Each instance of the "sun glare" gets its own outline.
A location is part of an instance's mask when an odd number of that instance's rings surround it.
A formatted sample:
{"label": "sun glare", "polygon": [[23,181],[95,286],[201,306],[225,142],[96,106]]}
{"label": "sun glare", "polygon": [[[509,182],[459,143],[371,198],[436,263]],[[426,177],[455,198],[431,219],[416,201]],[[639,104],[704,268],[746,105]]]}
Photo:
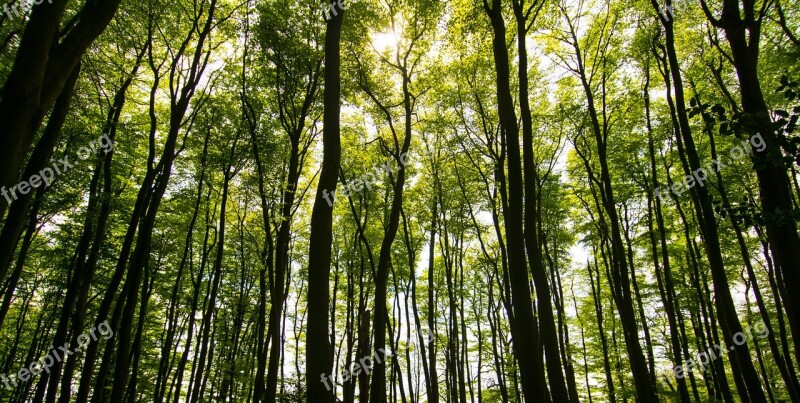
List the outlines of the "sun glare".
{"label": "sun glare", "polygon": [[372,34],[372,43],[376,50],[380,52],[384,52],[388,50],[392,50],[396,49],[400,40],[400,35],[392,31],[391,32]]}

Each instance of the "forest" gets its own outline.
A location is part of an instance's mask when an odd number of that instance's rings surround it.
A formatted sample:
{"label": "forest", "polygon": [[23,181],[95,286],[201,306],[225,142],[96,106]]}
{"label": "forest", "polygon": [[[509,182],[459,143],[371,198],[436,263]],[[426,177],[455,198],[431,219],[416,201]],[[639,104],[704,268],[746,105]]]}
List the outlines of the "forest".
{"label": "forest", "polygon": [[790,289],[800,285],[800,2],[789,0],[0,0],[0,365],[0,402],[92,403],[303,402],[339,403],[590,402],[800,402],[800,295]]}

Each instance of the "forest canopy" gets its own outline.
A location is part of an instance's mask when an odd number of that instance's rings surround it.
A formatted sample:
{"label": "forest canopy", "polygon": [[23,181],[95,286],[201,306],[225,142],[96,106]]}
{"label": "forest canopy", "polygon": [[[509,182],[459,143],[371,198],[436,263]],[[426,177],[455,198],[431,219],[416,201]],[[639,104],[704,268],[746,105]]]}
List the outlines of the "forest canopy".
{"label": "forest canopy", "polygon": [[5,0],[0,15],[0,371],[0,402],[371,402],[800,402],[800,294],[791,288],[800,285],[800,7],[786,0],[92,0]]}

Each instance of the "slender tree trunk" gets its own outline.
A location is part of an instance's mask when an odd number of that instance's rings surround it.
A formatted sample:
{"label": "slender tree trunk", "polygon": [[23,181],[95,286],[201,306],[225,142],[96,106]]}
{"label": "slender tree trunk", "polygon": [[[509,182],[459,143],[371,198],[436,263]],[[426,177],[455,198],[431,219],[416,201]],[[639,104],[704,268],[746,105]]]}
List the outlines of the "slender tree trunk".
{"label": "slender tree trunk", "polygon": [[[184,118],[208,60],[202,56],[206,53],[205,43],[212,32],[217,1],[211,0],[202,26],[197,33],[197,40],[188,70],[188,75],[179,93],[171,89],[172,98],[170,110],[169,129],[159,163],[156,168],[158,172],[153,189],[146,189],[149,194],[149,204],[140,227],[135,248],[131,258],[127,277],[123,287],[122,298],[118,303],[124,303],[119,332],[115,336],[119,341],[114,370],[113,388],[110,397],[112,401],[121,401],[129,373],[129,358],[131,346],[131,330],[138,300],[138,290],[141,284],[142,270],[148,261],[151,248],[151,240],[157,214],[171,176],[173,163],[176,157],[176,147],[178,135],[184,123]],[[173,73],[179,68],[177,62],[184,55],[178,54],[172,65]],[[198,15],[196,23],[200,24],[203,15]],[[218,245],[222,245],[222,231],[220,231],[220,241]],[[195,33],[193,29],[188,35],[189,38]],[[151,118],[151,125],[155,121]],[[224,219],[220,217],[222,224]]]}
{"label": "slender tree trunk", "polygon": [[598,330],[600,337],[603,359],[604,372],[606,377],[606,386],[608,390],[608,398],[612,403],[616,402],[616,394],[608,351],[608,345],[607,338],[603,324],[603,315],[601,289],[601,280],[595,257],[595,270],[596,276],[593,276],[593,271],[591,265],[587,267],[590,278],[590,283],[592,287],[592,293],[598,324]]}
{"label": "slender tree trunk", "polygon": [[200,163],[201,167],[194,207],[187,231],[187,235],[184,244],[184,248],[181,260],[171,294],[168,316],[168,321],[166,333],[161,352],[161,356],[154,394],[154,400],[158,403],[163,401],[168,375],[169,375],[170,359],[174,346],[174,341],[177,330],[178,315],[177,308],[179,298],[178,294],[181,290],[181,283],[183,272],[190,258],[191,245],[193,241],[193,235],[203,196],[203,187],[205,179],[205,170],[208,151],[208,147],[211,131],[207,129],[204,141],[202,154]]}
{"label": "slender tree trunk", "polygon": [[[198,308],[200,299],[200,293],[202,289],[203,279],[206,275],[205,270],[208,260],[210,252],[217,241],[217,233],[214,234],[214,238],[209,246],[210,232],[212,228],[211,224],[211,220],[209,216],[211,207],[210,202],[211,189],[209,189],[206,198],[206,210],[205,225],[206,229],[202,246],[201,260],[196,279],[193,279],[193,293],[189,315],[189,323],[187,327],[187,333],[184,350],[179,360],[173,383],[177,388],[175,392],[173,403],[178,403],[181,396],[181,391],[183,387],[183,378],[190,351],[195,333],[194,328]],[[187,399],[191,394],[193,377],[191,377],[196,361],[193,361],[192,371],[190,373],[190,383],[187,392]],[[190,270],[191,272],[192,262],[190,257]],[[167,400],[170,401],[168,393]]]}
{"label": "slender tree trunk", "polygon": [[[611,269],[608,273],[610,286],[623,331],[623,335],[636,390],[637,398],[641,401],[657,401],[656,386],[651,382],[654,378],[650,373],[639,339],[639,332],[631,289],[630,266],[627,258],[620,226],[620,220],[607,157],[608,149],[609,121],[606,116],[606,90],[605,82],[608,78],[605,71],[598,72],[602,80],[600,106],[599,110],[595,98],[592,80],[597,76],[586,71],[585,49],[581,49],[576,29],[572,21],[568,20],[570,40],[575,56],[575,66],[573,70],[580,82],[585,94],[590,121],[590,126],[595,142],[597,152],[596,160],[600,167],[599,178],[595,178],[592,168],[586,156],[582,156],[591,182],[597,184],[599,196],[593,191],[593,196],[600,214],[601,230],[608,239],[610,249],[609,253]],[[604,52],[597,52],[592,62],[605,65],[607,56]],[[604,212],[607,220],[601,216]],[[602,112],[602,123],[600,118]]]}
{"label": "slender tree trunk", "polygon": [[[225,242],[227,205],[230,187],[230,183],[235,175],[233,166],[236,162],[235,158],[236,146],[239,138],[237,130],[237,135],[230,150],[230,158],[223,174],[223,182],[220,209],[219,224],[216,255],[213,268],[212,283],[209,297],[209,301],[203,319],[203,330],[198,361],[197,377],[195,381],[190,402],[195,403],[201,398],[201,386],[200,377],[205,374],[204,369],[209,340],[209,331],[215,325],[212,322],[212,316],[217,308],[216,305],[221,281],[223,276],[222,267]],[[211,345],[211,352],[208,352],[208,367],[211,368],[211,358],[213,354],[214,345]],[[201,384],[205,385],[205,379]]]}
{"label": "slender tree trunk", "polygon": [[[267,354],[271,337],[265,334],[267,326],[266,318],[267,288],[273,293],[275,288],[273,259],[274,253],[272,228],[270,222],[270,207],[264,179],[266,174],[261,157],[259,144],[256,136],[258,127],[254,110],[243,89],[242,101],[243,108],[252,145],[253,156],[256,163],[256,170],[258,178],[258,192],[261,205],[262,223],[266,239],[266,245],[261,257],[262,266],[259,271],[259,301],[257,319],[256,343],[258,344],[258,354],[253,399],[255,403],[259,403],[263,401],[266,390],[265,377],[267,365]],[[269,273],[269,285],[266,281]]]}
{"label": "slender tree trunk", "polygon": [[142,335],[144,331],[144,324],[149,301],[153,290],[153,284],[158,273],[148,264],[144,268],[144,278],[143,280],[144,286],[141,291],[141,298],[142,302],[139,308],[138,321],[131,352],[131,373],[125,394],[124,401],[132,403],[136,402],[136,394],[139,377],[139,371],[142,346]]}
{"label": "slender tree trunk", "polygon": [[[796,222],[792,215],[794,210],[789,176],[780,156],[783,155],[771,120],[758,75],[758,66],[761,26],[763,16],[756,14],[755,5],[750,2],[745,2],[741,11],[737,0],[723,0],[721,20],[715,20],[710,14],[706,15],[714,25],[723,29],[730,47],[734,66],[738,77],[743,112],[753,120],[755,130],[762,135],[766,146],[762,151],[754,150],[762,209],[765,216],[770,217],[766,221],[766,232],[777,268],[781,273],[786,284],[800,284],[800,236],[798,235]],[[793,335],[795,359],[800,363],[800,320],[800,294],[786,293],[784,305],[791,331]],[[708,10],[703,1],[704,10]]]}
{"label": "slender tree trunk", "polygon": [[436,309],[435,261],[435,247],[439,210],[438,198],[433,198],[432,207],[428,255],[428,301],[427,324],[429,333],[428,348],[429,353],[427,366],[430,377],[428,396],[428,400],[432,403],[438,403],[439,399],[439,382],[438,378],[435,329]]}
{"label": "slender tree trunk", "polygon": [[[709,261],[715,293],[715,302],[726,347],[730,350],[731,363],[735,379],[742,379],[736,384],[740,396],[748,400],[761,401],[765,399],[758,375],[751,360],[747,344],[735,345],[732,337],[743,330],[732,299],[722,256],[718,230],[718,225],[707,188],[699,184],[690,189],[694,207],[700,227]],[[689,122],[684,95],[683,84],[674,43],[673,21],[661,15],[660,19],[665,30],[665,40],[668,69],[674,84],[675,96],[675,106],[677,113],[678,148],[680,152],[686,155],[684,169],[686,173],[697,172],[701,169],[699,157],[697,153]],[[660,7],[655,1],[650,0],[657,11]],[[667,6],[671,8],[671,1],[667,0]],[[800,239],[797,246],[800,254]]]}
{"label": "slender tree trunk", "polygon": [[[669,194],[674,203],[682,224],[684,240],[688,250],[685,257],[687,265],[692,271],[690,275],[691,281],[699,307],[699,325],[695,331],[699,343],[698,350],[705,350],[719,344],[717,321],[715,312],[707,285],[706,276],[701,277],[700,273],[699,250],[694,248],[691,233],[695,227],[691,225],[684,210],[675,194],[671,192]],[[709,388],[709,394],[717,398],[721,398],[726,402],[732,402],[733,400],[724,366],[724,360],[713,360],[711,365],[714,382],[713,387]],[[676,294],[673,294],[678,325],[681,330],[682,338],[687,341],[682,316]],[[673,121],[676,120],[671,94],[668,85],[667,101],[670,106]],[[671,188],[674,182],[671,177],[669,166],[665,166],[666,180],[667,187]],[[689,357],[688,343],[684,342],[682,346],[684,356]],[[693,387],[695,382],[693,372],[689,372],[690,379]],[[702,284],[706,284],[704,288]]]}
{"label": "slender tree trunk", "polygon": [[[33,175],[38,174],[48,165],[54,149],[61,135],[61,131],[69,111],[73,96],[74,90],[80,70],[79,64],[69,76],[69,80],[65,84],[65,89],[61,93],[56,101],[48,122],[41,137],[37,143],[22,173],[22,178],[26,180]],[[27,217],[27,212],[31,204],[35,192],[30,191],[24,195],[21,191],[13,194],[18,197],[11,203],[8,216],[3,224],[0,234],[0,280],[4,279],[10,266],[23,228]],[[1,197],[0,203],[6,203],[6,197]],[[4,317],[0,317],[0,326],[2,324]],[[1,101],[5,101],[6,93]],[[0,181],[4,180],[0,173]],[[7,288],[6,292],[14,291]],[[0,137],[0,144],[2,144],[2,137]],[[9,77],[8,82],[14,79]]]}
{"label": "slender tree trunk", "polygon": [[[62,92],[69,87],[68,83],[77,72],[76,68],[85,52],[95,39],[103,32],[118,8],[120,0],[87,2],[70,23],[70,28],[59,42],[67,0],[52,0],[47,6],[33,7],[18,46],[15,60],[3,87],[0,91],[3,95],[0,101],[0,125],[3,129],[0,139],[0,160],[5,161],[0,168],[0,187],[9,187],[16,181],[25,158],[46,113],[54,104]],[[3,242],[0,246],[0,263],[4,265],[8,261],[7,252],[8,245]],[[6,200],[0,198],[0,217],[4,216],[7,207]],[[4,278],[4,273],[0,273],[0,278]]]}
{"label": "slender tree trunk", "polygon": [[[114,152],[112,148],[99,157],[93,180],[94,186],[99,187],[98,182],[102,179],[102,188],[97,200],[90,201],[87,211],[87,224],[84,229],[84,236],[87,242],[91,239],[91,248],[86,244],[86,253],[78,252],[75,264],[75,273],[72,286],[78,294],[71,297],[68,290],[62,320],[67,327],[71,318],[74,337],[69,346],[74,352],[78,347],[77,337],[84,327],[86,306],[92,284],[97,268],[101,250],[104,244],[108,220],[111,212],[112,192],[112,179],[111,168]],[[122,83],[115,96],[113,104],[108,113],[103,132],[114,143],[122,108],[126,101],[127,91],[136,75],[143,57],[150,45],[146,45],[138,54],[131,71]],[[71,398],[71,388],[72,378],[77,362],[77,356],[71,355],[64,364],[64,371],[61,381],[61,394],[58,401],[65,403]],[[56,398],[58,374],[60,370],[60,364],[51,369],[51,378],[47,398],[47,402],[53,402]],[[59,338],[57,333],[52,345],[59,346],[64,344],[65,338]]]}
{"label": "slender tree trunk", "polygon": [[510,85],[509,53],[506,43],[506,30],[502,12],[502,0],[492,0],[491,8],[487,0],[483,1],[484,8],[493,28],[493,51],[496,76],[498,111],[501,129],[506,139],[506,150],[508,154],[508,208],[504,210],[504,215],[509,264],[511,291],[513,298],[513,316],[517,323],[511,328],[515,356],[519,364],[524,396],[526,400],[543,402],[549,399],[542,359],[538,352],[539,336],[533,312],[527,270],[523,224],[523,182],[520,157],[519,134]]}
{"label": "slender tree trunk", "polygon": [[[5,283],[5,288],[1,294],[3,297],[0,307],[0,328],[2,328],[2,319],[6,317],[11,306],[13,297],[18,283],[22,274],[25,262],[27,258],[34,236],[38,232],[37,227],[39,223],[39,211],[43,201],[44,188],[40,188],[37,193],[29,213],[28,223],[27,228],[18,252],[14,269]],[[19,330],[15,333],[15,341],[12,346],[16,346],[21,334]],[[15,347],[11,347],[8,352],[9,359],[14,357]],[[23,319],[24,315],[21,315],[18,320]],[[10,368],[4,368],[5,372]]]}
{"label": "slender tree trunk", "polygon": [[[149,200],[149,190],[153,185],[156,175],[156,170],[148,168],[140,186],[118,257],[114,272],[106,290],[95,320],[95,326],[106,321],[113,305],[119,286],[122,281],[140,223],[144,218]],[[80,403],[86,402],[93,384],[96,385],[92,398],[92,402],[100,402],[104,398],[105,390],[104,386],[115,340],[112,336],[107,342],[97,379],[93,381],[92,376],[99,347],[100,341],[91,341],[86,349],[80,384],[76,400]],[[155,142],[155,100],[160,78],[151,58],[150,63],[155,75],[150,93],[150,138]],[[112,314],[110,327],[116,331],[118,330],[119,316],[122,303],[118,303]],[[154,167],[155,152],[152,148],[147,161],[147,167]]]}
{"label": "slender tree trunk", "polygon": [[[784,357],[778,347],[772,328],[768,310],[764,302],[751,260],[749,251],[739,223],[736,219],[734,214],[729,214],[731,228],[733,229],[747,273],[748,281],[752,287],[762,322],[768,331],[767,337],[772,357],[782,377],[788,393],[793,401],[800,401],[800,384],[793,369],[787,366],[787,360],[791,366],[791,356]],[[723,208],[730,209],[731,205],[720,171],[716,171],[715,176]],[[712,131],[707,129],[705,133],[709,136],[712,159],[718,160],[714,135]],[[772,402],[773,401],[771,388],[767,377],[762,375],[765,381],[765,386]],[[700,102],[699,96],[695,98]]]}
{"label": "slender tree trunk", "polygon": [[340,134],[340,101],[341,93],[340,70],[340,40],[342,23],[346,10],[340,10],[338,14],[326,22],[325,48],[323,142],[323,160],[311,218],[311,227],[309,239],[309,273],[308,286],[313,292],[308,292],[308,316],[306,346],[306,372],[307,394],[322,403],[331,403],[335,400],[333,391],[325,381],[329,382],[332,366],[332,348],[330,344],[328,324],[329,294],[329,283],[332,243],[332,222],[333,206],[326,203],[327,192],[335,191],[338,180],[338,173],[341,157]]}
{"label": "slender tree trunk", "polygon": [[[371,321],[370,314],[371,314],[370,310],[364,309],[360,316],[358,332],[359,330],[357,353],[358,357],[365,357],[369,356],[371,350],[370,345],[370,325]],[[368,403],[370,392],[369,375],[368,371],[361,371],[358,376],[359,398],[359,403]],[[360,302],[360,304],[363,310],[363,302]]]}
{"label": "slender tree trunk", "polygon": [[[682,367],[683,361],[680,336],[676,319],[673,285],[670,260],[668,252],[667,236],[662,213],[660,198],[653,196],[652,192],[648,192],[648,222],[653,260],[657,280],[669,326],[670,338],[670,345],[672,349],[673,359],[677,367]],[[656,153],[650,114],[649,86],[650,82],[650,68],[648,64],[645,73],[645,83],[643,93],[648,136],[648,150],[650,165],[652,189],[659,189],[658,168],[656,161]],[[685,377],[681,377],[676,379],[679,394],[682,402],[690,402],[690,398]],[[653,216],[655,216],[659,237],[660,244],[657,245],[653,223]],[[659,245],[660,247],[660,260],[659,257]]]}
{"label": "slender tree trunk", "polygon": [[[525,246],[535,288],[539,319],[541,340],[546,358],[546,368],[552,399],[559,402],[578,401],[569,395],[563,373],[550,286],[541,249],[542,240],[538,236],[538,222],[542,220],[537,207],[537,183],[538,177],[534,160],[532,119],[528,96],[528,68],[526,40],[528,25],[533,23],[543,3],[536,1],[527,9],[524,0],[514,0],[513,7],[517,25],[518,57],[519,100],[521,111],[524,175],[524,228]],[[535,13],[532,21],[527,20],[531,11]],[[540,351],[536,356],[542,356]]]}
{"label": "slender tree trunk", "polygon": [[634,258],[633,245],[629,235],[631,227],[629,219],[629,213],[627,204],[623,205],[624,213],[624,217],[621,223],[623,236],[627,250],[628,262],[631,269],[631,283],[633,290],[633,294],[636,304],[637,312],[641,321],[645,342],[645,347],[647,354],[647,360],[651,384],[656,385],[655,365],[655,361],[650,332],[650,328],[646,317],[641,295],[636,275],[636,271],[633,256]]}

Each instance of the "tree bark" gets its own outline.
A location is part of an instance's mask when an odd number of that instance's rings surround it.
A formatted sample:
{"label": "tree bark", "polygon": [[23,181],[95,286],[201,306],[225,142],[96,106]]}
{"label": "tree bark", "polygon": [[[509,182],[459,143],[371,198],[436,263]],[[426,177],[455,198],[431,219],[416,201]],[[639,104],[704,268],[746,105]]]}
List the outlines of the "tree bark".
{"label": "tree bark", "polygon": [[[15,182],[30,147],[46,113],[54,104],[69,82],[84,53],[95,39],[102,33],[115,13],[121,1],[115,0],[86,2],[64,37],[59,41],[59,33],[68,0],[52,0],[47,6],[34,6],[21,38],[14,63],[1,91],[3,95],[0,101],[0,125],[3,129],[0,139],[0,160],[5,161],[0,168],[0,187],[9,187]],[[5,200],[0,200],[0,217],[4,216],[7,205]]]}
{"label": "tree bark", "polygon": [[[715,301],[726,348],[730,349],[731,364],[735,379],[742,379],[736,384],[740,396],[757,401],[765,400],[760,380],[751,360],[747,344],[737,345],[733,344],[733,336],[743,330],[737,314],[730,290],[722,256],[717,222],[708,189],[699,184],[690,189],[695,211],[700,227],[711,271],[715,294]],[[675,106],[677,117],[678,150],[687,157],[683,161],[684,172],[688,175],[701,169],[699,158],[691,131],[684,95],[683,83],[674,43],[673,21],[661,14],[660,19],[665,30],[665,51],[667,60],[665,80],[670,73],[675,93]],[[659,6],[655,1],[651,0],[654,8],[659,11]],[[671,7],[671,1],[667,0],[667,7]],[[800,252],[800,239],[798,245]]]}
{"label": "tree bark", "polygon": [[[753,126],[746,131],[750,136],[753,131],[760,133],[766,145],[763,150],[753,150],[761,204],[766,223],[766,233],[777,268],[782,274],[786,284],[800,284],[800,237],[797,231],[797,225],[793,215],[794,208],[790,180],[781,157],[783,153],[764,96],[758,74],[759,53],[761,26],[765,10],[755,10],[755,2],[745,1],[741,10],[738,0],[723,0],[720,20],[713,17],[704,0],[701,4],[708,19],[716,27],[723,29],[730,47],[734,66],[737,74],[743,112],[753,120]],[[792,335],[800,335],[800,294],[786,293],[784,304]],[[800,363],[800,337],[793,337],[795,358]]]}
{"label": "tree bark", "polygon": [[[524,0],[516,0],[512,3],[517,25],[518,57],[519,99],[521,113],[523,153],[524,187],[524,232],[525,246],[536,292],[537,311],[539,315],[540,333],[546,359],[546,368],[552,400],[563,402],[571,401],[577,402],[577,398],[569,395],[563,373],[553,306],[551,289],[543,260],[541,241],[538,232],[538,222],[542,220],[537,207],[538,176],[534,162],[533,130],[531,112],[528,97],[528,66],[526,40],[529,24],[533,24],[543,2],[535,1],[527,9]],[[529,22],[528,17],[532,11],[535,15]]]}
{"label": "tree bark", "polygon": [[309,248],[308,311],[306,361],[306,379],[308,396],[322,403],[334,403],[334,385],[328,385],[323,381],[331,374],[332,364],[332,348],[330,344],[328,324],[328,312],[330,302],[329,284],[332,244],[332,221],[333,207],[325,200],[328,191],[335,191],[338,180],[338,173],[341,157],[340,132],[340,101],[341,93],[340,70],[340,42],[342,23],[346,10],[340,10],[338,14],[326,22],[325,51],[323,137],[323,160],[311,220],[311,227],[309,239]]}
{"label": "tree bark", "polygon": [[510,280],[513,299],[513,316],[518,323],[511,328],[515,355],[519,364],[523,391],[526,400],[543,402],[549,399],[541,354],[539,352],[539,336],[533,312],[528,278],[523,227],[523,182],[520,157],[519,134],[510,85],[509,53],[506,43],[506,30],[502,12],[502,0],[492,0],[491,7],[487,0],[483,0],[484,9],[490,20],[493,30],[493,50],[496,73],[497,98],[501,129],[505,137],[508,156],[508,208],[504,210],[505,227],[508,253]]}

